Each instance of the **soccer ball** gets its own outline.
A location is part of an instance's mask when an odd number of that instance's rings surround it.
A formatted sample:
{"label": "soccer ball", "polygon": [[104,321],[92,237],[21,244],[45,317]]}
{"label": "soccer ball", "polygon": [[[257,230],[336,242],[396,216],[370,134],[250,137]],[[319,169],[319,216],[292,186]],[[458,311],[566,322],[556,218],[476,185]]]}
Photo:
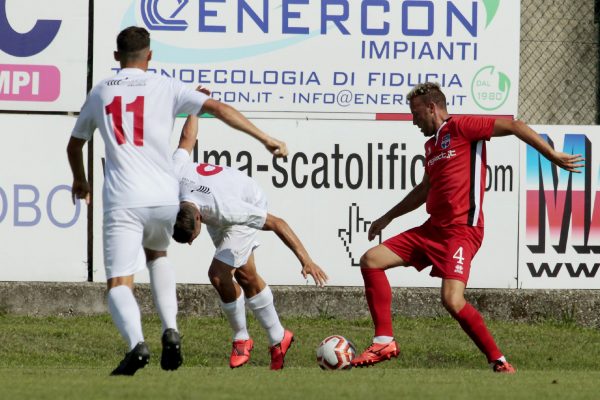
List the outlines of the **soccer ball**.
{"label": "soccer ball", "polygon": [[333,335],[324,339],[319,345],[316,352],[318,365],[323,369],[332,370],[350,369],[351,365],[350,361],[354,358],[356,351],[355,347],[351,341],[340,335]]}

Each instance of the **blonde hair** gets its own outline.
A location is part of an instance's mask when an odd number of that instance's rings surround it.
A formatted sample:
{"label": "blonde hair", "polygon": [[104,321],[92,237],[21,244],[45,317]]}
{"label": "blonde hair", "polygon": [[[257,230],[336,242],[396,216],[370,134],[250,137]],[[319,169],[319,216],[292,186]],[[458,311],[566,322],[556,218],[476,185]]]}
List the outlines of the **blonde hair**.
{"label": "blonde hair", "polygon": [[442,109],[446,109],[446,98],[439,84],[434,82],[427,82],[418,84],[407,94],[407,98],[410,103],[415,97],[423,96],[423,101],[427,103],[432,102],[437,105]]}

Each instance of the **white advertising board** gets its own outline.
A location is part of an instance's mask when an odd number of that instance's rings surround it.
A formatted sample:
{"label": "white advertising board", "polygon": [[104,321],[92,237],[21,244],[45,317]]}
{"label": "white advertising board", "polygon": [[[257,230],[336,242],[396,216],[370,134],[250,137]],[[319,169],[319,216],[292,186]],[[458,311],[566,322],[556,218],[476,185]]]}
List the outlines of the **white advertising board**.
{"label": "white advertising board", "polygon": [[520,1],[454,0],[450,1],[418,0],[259,0],[104,0],[95,2],[94,82],[113,74],[119,67],[112,57],[117,32],[130,25],[144,26],[151,32],[153,53],[152,69],[157,73],[174,77],[188,83],[210,87],[214,98],[234,105],[242,111],[275,113],[275,118],[282,118],[282,113],[337,113],[339,118],[406,119],[409,111],[405,96],[416,83],[427,81],[439,82],[447,95],[450,113],[458,114],[517,115],[519,64]]}
{"label": "white advertising board", "polygon": [[585,158],[585,165],[579,174],[566,172],[553,165],[530,146],[522,145],[521,157],[520,230],[519,253],[519,287],[528,288],[545,288],[600,289],[598,253],[600,253],[600,197],[598,193],[600,186],[598,170],[600,166],[600,126],[538,126],[534,128],[546,137],[557,150],[573,154],[582,154]]}
{"label": "white advertising board", "polygon": [[71,117],[59,116],[12,115],[0,114],[0,125],[2,129],[2,145],[0,149],[0,157],[3,166],[0,175],[0,259],[2,263],[0,270],[0,281],[87,281],[87,230],[85,205],[79,202],[74,205],[71,199],[72,176],[69,167],[65,150],[75,119]]}
{"label": "white advertising board", "polygon": [[87,81],[88,17],[88,1],[52,0],[43,1],[35,0],[0,0],[0,110],[39,111],[54,111],[71,112],[78,111],[85,98]]}
{"label": "white advertising board", "polygon": [[[228,164],[252,174],[267,194],[271,213],[285,219],[303,242],[312,257],[330,276],[330,285],[349,286],[363,286],[358,262],[363,252],[377,243],[367,241],[365,226],[400,201],[422,178],[424,137],[416,127],[406,122],[283,120],[254,120],[262,129],[287,142],[291,153],[287,160],[273,158],[259,143],[214,119],[201,119],[198,157],[201,162]],[[518,211],[518,144],[515,138],[498,138],[488,144],[488,159],[492,172],[485,204],[487,228],[483,246],[475,259],[469,287],[516,287]],[[261,232],[258,237],[261,244],[255,253],[259,273],[272,285],[307,285],[300,273],[300,264],[273,232]],[[207,270],[215,250],[205,229],[192,246],[173,243],[169,250],[177,269],[178,282],[208,283]],[[392,286],[438,286],[441,280],[428,277],[429,269],[419,274],[413,268],[397,268],[388,272]],[[427,217],[423,208],[396,220],[383,232],[383,240],[423,222]],[[101,206],[95,203],[95,281],[104,281],[101,246]],[[101,166],[103,147],[99,141],[95,147],[96,193],[100,193],[102,183]],[[175,129],[173,145],[183,124],[181,119]],[[138,280],[148,280],[144,273]]]}

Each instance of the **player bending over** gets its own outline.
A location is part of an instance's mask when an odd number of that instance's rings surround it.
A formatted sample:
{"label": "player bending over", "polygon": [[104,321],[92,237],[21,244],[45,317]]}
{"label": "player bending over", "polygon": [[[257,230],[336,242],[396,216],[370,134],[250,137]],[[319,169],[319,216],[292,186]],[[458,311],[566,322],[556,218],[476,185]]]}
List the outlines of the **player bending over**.
{"label": "player bending over", "polygon": [[284,358],[294,338],[293,333],[282,326],[274,306],[272,291],[256,271],[253,252],[259,244],[255,240],[259,230],[274,231],[279,237],[294,253],[302,265],[301,272],[305,279],[310,274],[318,286],[323,286],[328,278],[324,271],[313,262],[299,239],[284,220],[268,213],[266,196],[254,180],[236,169],[203,163],[199,164],[191,162],[190,155],[196,142],[198,127],[198,117],[189,116],[184,126],[178,149],[173,156],[175,171],[180,183],[180,208],[172,237],[178,242],[191,244],[200,233],[201,223],[205,223],[209,234],[216,248],[208,273],[211,282],[219,294],[221,307],[227,317],[233,332],[233,341],[230,363],[231,368],[240,367],[249,361],[253,345],[246,326],[245,304],[246,302],[267,334],[270,345],[271,369],[278,370],[284,367]]}
{"label": "player bending over", "polygon": [[489,332],[481,315],[464,297],[472,260],[479,248],[483,238],[483,224],[482,204],[486,181],[486,157],[485,142],[496,136],[514,135],[533,147],[555,164],[568,171],[577,172],[583,160],[581,156],[557,152],[524,122],[471,116],[450,116],[446,109],[446,99],[438,84],[426,83],[415,86],[408,96],[414,125],[418,126],[426,137],[432,137],[425,144],[425,172],[422,181],[401,201],[371,225],[368,235],[370,241],[393,220],[425,204],[430,218],[422,225],[399,234],[368,250],[361,258],[361,270],[364,280],[366,297],[375,328],[373,344],[351,362],[356,366],[368,366],[398,356],[399,349],[393,337],[391,311],[392,292],[384,270],[399,266],[413,266],[419,271],[432,265],[431,275],[442,278],[441,295],[442,304],[484,354],[495,372],[514,373],[515,369],[508,363]]}

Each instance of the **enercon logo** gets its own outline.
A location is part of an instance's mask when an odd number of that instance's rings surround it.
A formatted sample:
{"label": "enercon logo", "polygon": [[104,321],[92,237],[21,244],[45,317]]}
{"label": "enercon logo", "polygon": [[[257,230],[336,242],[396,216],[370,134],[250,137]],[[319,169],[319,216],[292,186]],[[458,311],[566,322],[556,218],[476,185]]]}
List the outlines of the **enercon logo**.
{"label": "enercon logo", "polygon": [[[484,30],[493,22],[499,7],[499,0],[474,0],[471,4],[458,6],[453,1],[439,2],[431,0],[406,0],[402,1],[380,0],[363,0],[357,8],[352,0],[319,0],[319,18],[302,11],[313,5],[310,0],[300,3],[292,0],[260,1],[236,0],[236,18],[225,18],[221,8],[229,5],[226,0],[214,1],[198,0],[194,14],[199,17],[198,32],[230,34],[245,34],[244,18],[267,34],[282,34],[285,38],[227,48],[188,48],[152,40],[155,60],[173,63],[210,63],[242,59],[272,52],[295,45],[318,36],[337,31],[343,35],[361,34],[366,36],[379,37],[391,35],[393,29],[400,30],[404,36],[428,37],[434,35],[453,36],[453,25],[464,27],[473,38],[479,36],[480,25],[479,6],[483,5],[485,12]],[[190,4],[190,0],[134,0],[123,18],[122,27],[138,25],[135,10],[139,3],[142,22],[150,31],[186,31],[190,24],[180,16]],[[417,29],[411,28],[412,20],[421,19],[423,11],[427,14],[424,27]],[[361,27],[357,32],[351,32],[350,20],[361,20],[355,25]],[[446,14],[439,24],[434,16],[439,13]],[[276,13],[282,20],[273,25]]]}

